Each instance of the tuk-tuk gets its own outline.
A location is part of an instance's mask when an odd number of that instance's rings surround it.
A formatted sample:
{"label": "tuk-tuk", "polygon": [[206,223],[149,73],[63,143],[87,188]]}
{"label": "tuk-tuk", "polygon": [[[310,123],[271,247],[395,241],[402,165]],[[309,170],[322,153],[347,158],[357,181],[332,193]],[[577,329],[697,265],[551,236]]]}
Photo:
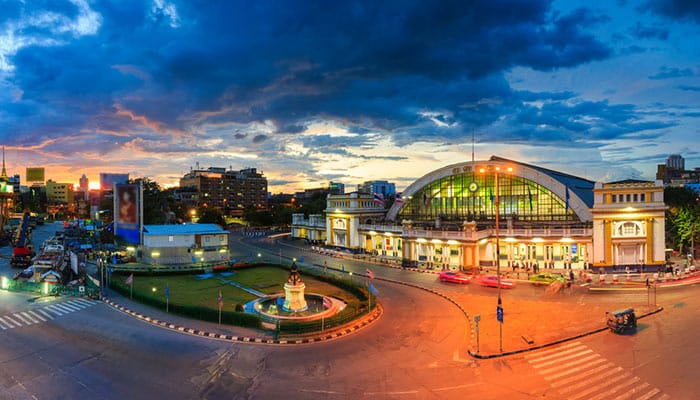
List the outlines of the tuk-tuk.
{"label": "tuk-tuk", "polygon": [[633,309],[630,308],[606,312],[606,319],[607,325],[613,333],[621,333],[626,330],[631,329],[636,329],[637,325],[637,319]]}

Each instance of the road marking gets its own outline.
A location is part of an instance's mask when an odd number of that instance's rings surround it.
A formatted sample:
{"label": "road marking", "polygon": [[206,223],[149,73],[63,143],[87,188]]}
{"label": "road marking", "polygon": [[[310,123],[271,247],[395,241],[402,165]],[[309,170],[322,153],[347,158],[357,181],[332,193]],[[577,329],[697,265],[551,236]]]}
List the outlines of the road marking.
{"label": "road marking", "polygon": [[55,318],[48,313],[40,309],[37,309],[36,311],[42,314],[48,318],[50,319],[54,319]]}
{"label": "road marking", "polygon": [[91,306],[95,304],[95,303],[96,302],[87,300],[80,298],[76,298],[78,299],[74,299],[74,301],[83,303],[89,305],[87,306]]}
{"label": "road marking", "polygon": [[24,317],[16,313],[12,315],[20,320],[25,324],[27,325],[31,325],[32,323],[32,322],[25,320]]}
{"label": "road marking", "polygon": [[81,309],[67,303],[58,303],[60,304],[56,304],[56,306],[61,308],[69,310],[69,312],[73,312],[78,311]]}
{"label": "road marking", "polygon": [[20,312],[21,315],[32,321],[32,323],[38,323],[41,322],[30,315],[26,312]]}
{"label": "road marking", "polygon": [[573,342],[568,344],[567,344],[550,349],[546,350],[542,350],[525,355],[523,358],[528,359],[541,356],[545,354],[559,354],[561,351],[561,349],[566,349],[570,347],[586,347],[579,342]]}
{"label": "road marking", "polygon": [[46,322],[47,320],[33,311],[28,311],[29,314],[39,319],[43,322]]}
{"label": "road marking", "polygon": [[[585,381],[580,382],[574,385],[564,387],[558,390],[563,394],[566,394],[575,390],[587,387],[594,386],[595,389],[597,389],[601,386],[596,386],[596,382],[603,381],[609,376],[622,372],[624,370],[620,367],[613,368],[615,369],[610,369],[603,373],[592,377]],[[580,395],[581,393],[576,394]]]}
{"label": "road marking", "polygon": [[608,399],[617,392],[621,390],[630,385],[637,383],[641,379],[635,376],[630,379],[620,384],[605,392],[600,393],[596,396],[589,399],[590,400],[599,400]]}
{"label": "road marking", "polygon": [[14,320],[9,316],[5,316],[4,318],[9,321],[17,327],[18,327],[22,326],[22,324],[17,322]]}
{"label": "road marking", "polygon": [[612,400],[620,400],[631,399],[634,395],[639,393],[641,392],[649,386],[649,384],[645,382],[644,382],[640,385],[632,388],[626,392],[620,395],[614,399]]}
{"label": "road marking", "polygon": [[550,382],[551,387],[556,389],[569,400],[602,400],[614,398],[618,400],[630,399],[649,400],[658,396],[666,400],[671,397],[656,388],[649,390],[651,386],[629,371],[615,365],[578,342],[567,345],[531,353],[523,357],[546,381]]}
{"label": "road marking", "polygon": [[660,392],[660,390],[656,388],[655,388],[649,392],[645,395],[637,399],[640,400],[647,400],[651,398]]}
{"label": "road marking", "polygon": [[66,307],[61,304],[54,304],[52,306],[62,311],[66,314],[74,312],[75,310],[71,309]]}
{"label": "road marking", "polygon": [[533,367],[537,369],[538,368],[551,365],[559,362],[576,358],[581,356],[585,354],[589,354],[593,353],[593,351],[589,349],[584,351],[583,351],[573,354],[568,355],[555,359],[544,362],[534,365],[534,363],[533,362]]}
{"label": "road marking", "polygon": [[[604,370],[615,366],[611,363],[607,363],[573,376],[562,380],[558,380],[551,383],[551,387],[557,387],[575,383],[588,376]],[[601,357],[600,359],[590,363],[577,368],[572,372],[577,372],[583,369],[587,369],[596,364],[607,361]],[[544,379],[549,380],[557,379],[557,376],[549,376]],[[566,374],[570,374],[567,371]]]}
{"label": "road marking", "polygon": [[9,329],[7,328],[12,328],[12,326],[4,321],[0,316],[0,327],[4,330]]}
{"label": "road marking", "polygon": [[55,314],[57,314],[57,316],[62,316],[64,313],[60,311],[56,310],[54,310],[53,305],[50,305],[44,308],[51,312]]}
{"label": "road marking", "polygon": [[84,309],[90,306],[91,305],[87,304],[73,300],[61,304],[63,304],[68,305],[72,307],[75,307],[79,309]]}
{"label": "road marking", "polygon": [[[629,373],[625,373],[625,374],[613,377],[608,380],[607,379],[603,385],[594,386],[588,389],[578,393],[572,397],[569,398],[569,400],[576,400],[589,395],[618,381],[625,378],[629,377],[630,375]],[[622,367],[618,367],[612,371],[613,373],[623,371]]]}
{"label": "road marking", "polygon": [[562,364],[549,369],[543,370],[540,371],[541,374],[546,375],[553,372],[566,368],[580,364],[593,359],[599,358],[600,356],[596,354],[591,355],[571,362]]}
{"label": "road marking", "polygon": [[529,360],[530,363],[536,363],[540,361],[548,360],[549,359],[556,358],[562,355],[571,353],[577,351],[585,350],[587,348],[586,347],[582,345],[577,347],[564,351],[554,353],[556,354],[551,354],[546,356]]}

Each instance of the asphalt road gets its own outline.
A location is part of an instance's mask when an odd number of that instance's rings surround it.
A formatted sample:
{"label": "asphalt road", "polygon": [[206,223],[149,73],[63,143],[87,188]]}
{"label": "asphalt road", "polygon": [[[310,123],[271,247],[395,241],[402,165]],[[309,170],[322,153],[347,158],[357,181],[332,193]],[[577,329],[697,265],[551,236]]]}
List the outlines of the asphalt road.
{"label": "asphalt road", "polygon": [[[700,301],[695,300],[696,286],[658,292],[658,302],[667,308],[663,313],[641,322],[637,335],[613,335],[605,332],[580,339],[546,355],[525,354],[490,360],[474,360],[467,355],[467,321],[457,306],[438,296],[407,286],[375,280],[385,312],[381,319],[355,334],[333,341],[297,346],[275,346],[224,342],[178,333],[142,322],[100,303],[71,298],[36,298],[25,294],[0,291],[0,345],[0,399],[65,399],[84,398],[107,399],[278,399],[460,399],[611,398],[615,383],[605,384],[618,376],[617,384],[654,392],[654,398],[695,399],[695,386],[700,374],[693,366],[698,365],[700,353],[694,334],[700,327],[697,317]],[[408,280],[427,287],[445,288],[434,275],[413,273],[387,267],[372,267],[378,277]],[[615,303],[640,293],[615,293],[599,295],[575,295],[564,297],[565,301]],[[250,244],[235,244],[243,254],[268,245],[269,251],[260,257],[279,258],[278,243],[260,242],[249,248]],[[541,299],[543,289],[523,285],[503,295]],[[495,291],[472,284],[448,289],[495,299]],[[342,263],[346,271],[364,272],[366,265],[347,260],[318,258],[319,263]],[[305,261],[316,263],[316,255],[286,247],[282,257],[305,257]],[[568,389],[575,384],[558,385],[566,379],[585,385],[586,389]],[[569,364],[579,355],[584,362],[575,370]]]}

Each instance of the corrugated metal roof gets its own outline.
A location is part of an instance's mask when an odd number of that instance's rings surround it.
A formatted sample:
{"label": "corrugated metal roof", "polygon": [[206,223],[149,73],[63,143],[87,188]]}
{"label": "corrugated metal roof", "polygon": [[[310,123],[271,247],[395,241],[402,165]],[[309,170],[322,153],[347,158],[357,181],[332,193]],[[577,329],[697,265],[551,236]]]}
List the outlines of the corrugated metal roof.
{"label": "corrugated metal roof", "polygon": [[155,225],[144,225],[144,236],[167,235],[181,235],[204,234],[211,234],[228,233],[219,226],[215,224],[197,224],[187,223],[189,224]]}
{"label": "corrugated metal roof", "polygon": [[562,183],[571,191],[577,195],[589,208],[593,208],[594,198],[593,189],[595,184],[596,183],[587,179],[540,167],[492,155],[491,160],[511,162],[512,163],[523,165],[536,170]]}

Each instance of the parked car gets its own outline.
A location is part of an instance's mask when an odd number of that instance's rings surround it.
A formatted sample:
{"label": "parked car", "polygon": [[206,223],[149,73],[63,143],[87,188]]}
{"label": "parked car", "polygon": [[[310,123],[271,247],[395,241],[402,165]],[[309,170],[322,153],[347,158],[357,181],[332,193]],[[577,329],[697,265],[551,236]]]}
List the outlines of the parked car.
{"label": "parked car", "polygon": [[556,273],[542,273],[533,275],[529,278],[530,282],[536,285],[548,285],[554,282],[561,282],[562,284],[566,284],[567,280],[562,274]]}
{"label": "parked car", "polygon": [[464,284],[468,283],[472,280],[470,275],[455,271],[444,271],[439,274],[439,280],[442,282],[448,282]]}
{"label": "parked car", "polygon": [[[479,278],[479,283],[485,286],[497,288],[498,286],[498,277],[495,275],[484,275]],[[508,279],[501,278],[500,283],[501,288],[512,288],[516,285],[512,280]]]}

